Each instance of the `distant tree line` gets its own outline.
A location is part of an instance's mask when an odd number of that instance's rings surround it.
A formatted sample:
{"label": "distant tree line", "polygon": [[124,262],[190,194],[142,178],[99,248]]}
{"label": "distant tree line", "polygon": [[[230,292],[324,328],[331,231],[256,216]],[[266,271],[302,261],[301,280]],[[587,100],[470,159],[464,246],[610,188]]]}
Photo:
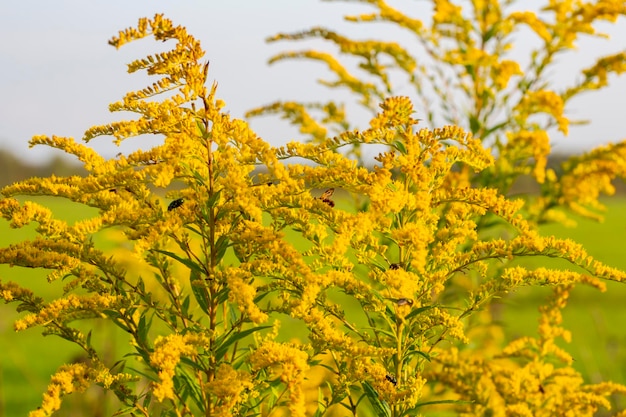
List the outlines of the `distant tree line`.
{"label": "distant tree line", "polygon": [[81,166],[72,162],[66,158],[58,156],[53,157],[44,162],[38,163],[30,162],[17,156],[9,151],[0,149],[0,186],[4,187],[17,181],[33,177],[47,177],[53,174],[58,176],[77,175],[82,175],[84,171]]}

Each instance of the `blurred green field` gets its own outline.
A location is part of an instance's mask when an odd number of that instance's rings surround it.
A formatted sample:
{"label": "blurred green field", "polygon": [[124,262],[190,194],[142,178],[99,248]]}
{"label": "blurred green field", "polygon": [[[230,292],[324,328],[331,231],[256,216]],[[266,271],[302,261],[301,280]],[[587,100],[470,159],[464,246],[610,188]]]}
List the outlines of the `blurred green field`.
{"label": "blurred green field", "polygon": [[[575,358],[575,366],[589,382],[612,381],[626,383],[626,331],[624,325],[626,318],[624,303],[626,299],[626,284],[608,283],[608,292],[602,293],[593,289],[582,288],[575,290],[564,313],[564,326],[572,331],[573,339],[567,349]],[[51,374],[62,364],[79,358],[80,351],[58,337],[42,337],[38,328],[15,333],[11,324],[18,315],[13,309],[13,305],[0,305],[0,416],[22,416],[39,405]],[[619,197],[606,201],[608,209],[605,222],[601,223],[579,219],[578,227],[570,229],[555,225],[543,227],[542,233],[571,238],[583,244],[591,255],[612,266],[626,269],[626,251],[621,243],[626,236],[626,197]],[[538,314],[537,307],[549,293],[548,289],[522,289],[500,301],[502,325],[508,338],[536,334]],[[12,280],[39,290],[47,297],[60,296],[62,283],[47,284],[45,271],[17,268],[0,265],[0,280],[6,281]],[[95,215],[95,211],[60,199],[46,198],[44,203],[60,217],[70,221]],[[124,348],[123,337],[95,322],[94,333],[95,344],[105,344],[112,356],[119,357],[119,351]],[[7,221],[0,221],[0,245],[4,246],[34,236],[32,229],[24,230],[9,229]],[[95,391],[91,394],[93,404],[100,404],[96,412],[92,408],[89,416],[109,415],[99,400],[99,392]],[[60,415],[83,415],[79,410],[76,414],[69,411]],[[537,260],[537,265],[545,261]]]}

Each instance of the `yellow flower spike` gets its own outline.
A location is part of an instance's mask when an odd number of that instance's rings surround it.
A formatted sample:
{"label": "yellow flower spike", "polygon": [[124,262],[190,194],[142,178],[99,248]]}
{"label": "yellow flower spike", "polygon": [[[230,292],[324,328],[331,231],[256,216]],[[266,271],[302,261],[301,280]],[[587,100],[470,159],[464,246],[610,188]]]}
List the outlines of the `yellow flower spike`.
{"label": "yellow flower spike", "polygon": [[552,40],[552,35],[549,28],[547,24],[540,19],[535,13],[528,11],[523,12],[513,12],[507,17],[516,23],[524,23],[542,39],[544,43],[549,44]]}
{"label": "yellow flower spike", "polygon": [[249,391],[255,388],[254,384],[250,379],[250,374],[244,371],[234,369],[231,365],[225,364],[221,364],[216,371],[216,375],[214,380],[206,384],[205,388],[210,393],[218,398],[221,403],[214,411],[216,415],[223,416],[230,416],[235,415],[236,411],[241,403],[246,401],[247,397],[251,395]]}
{"label": "yellow flower spike", "polygon": [[256,288],[248,283],[251,280],[252,276],[244,271],[234,268],[224,272],[225,278],[229,288],[229,301],[236,303],[238,309],[247,316],[250,320],[256,324],[266,322],[268,318],[267,314],[261,311],[257,306],[254,301],[257,294]]}
{"label": "yellow flower spike", "polygon": [[16,330],[23,330],[38,325],[47,325],[55,321],[62,322],[76,312],[85,311],[83,312],[101,313],[102,310],[116,308],[123,304],[123,298],[119,296],[104,295],[80,296],[70,294],[65,298],[61,298],[53,301],[43,307],[35,314],[29,314],[22,318],[16,321],[14,326]]}
{"label": "yellow flower spike", "polygon": [[305,378],[305,373],[309,368],[307,353],[301,350],[296,346],[284,344],[279,344],[272,341],[266,341],[253,352],[250,358],[251,365],[257,370],[267,368],[277,373],[277,375],[286,386],[289,391],[289,396],[288,409],[291,416],[306,416],[306,411],[305,394],[302,390]]}
{"label": "yellow flower spike", "polygon": [[522,126],[526,126],[528,117],[532,114],[541,113],[546,113],[552,116],[557,123],[560,131],[567,135],[569,127],[569,120],[564,115],[564,103],[561,96],[552,91],[544,90],[529,92],[520,103],[516,106],[517,116],[517,122]]}
{"label": "yellow flower spike", "polygon": [[507,87],[511,78],[514,76],[520,76],[524,74],[520,67],[519,63],[509,60],[502,60],[502,61],[495,63],[491,66],[492,76],[491,76],[496,87],[501,90]]}
{"label": "yellow flower spike", "polygon": [[91,172],[97,172],[100,167],[104,164],[105,160],[94,150],[84,145],[77,142],[72,138],[66,138],[55,136],[49,137],[41,135],[39,136],[34,136],[29,143],[30,147],[38,145],[44,145],[59,149],[69,154],[75,155],[84,165],[85,169]]}
{"label": "yellow flower spike", "polygon": [[448,0],[436,0],[434,9],[435,13],[433,17],[433,22],[441,24],[446,23],[459,23],[465,20],[462,15],[462,7],[454,5],[453,3]]}
{"label": "yellow flower spike", "polygon": [[293,102],[277,102],[272,104],[251,110],[246,113],[246,117],[252,117],[260,115],[270,114],[283,113],[285,118],[288,118],[292,123],[300,125],[299,131],[303,134],[311,136],[315,141],[321,141],[327,137],[327,129],[321,126],[311,115],[307,108],[301,104]]}
{"label": "yellow flower spike", "polygon": [[174,386],[173,379],[182,356],[193,358],[197,353],[198,347],[203,347],[207,344],[208,340],[205,336],[196,334],[178,335],[180,334],[171,334],[164,337],[157,337],[154,350],[150,357],[151,365],[160,370],[159,373],[159,381],[153,390],[156,399],[161,402],[167,399],[174,399]]}
{"label": "yellow flower spike", "polygon": [[46,392],[44,393],[42,405],[35,411],[29,412],[29,417],[41,417],[54,415],[52,414],[61,408],[62,396],[76,392],[84,392],[92,383],[90,371],[88,367],[84,364],[63,365],[52,377]]}

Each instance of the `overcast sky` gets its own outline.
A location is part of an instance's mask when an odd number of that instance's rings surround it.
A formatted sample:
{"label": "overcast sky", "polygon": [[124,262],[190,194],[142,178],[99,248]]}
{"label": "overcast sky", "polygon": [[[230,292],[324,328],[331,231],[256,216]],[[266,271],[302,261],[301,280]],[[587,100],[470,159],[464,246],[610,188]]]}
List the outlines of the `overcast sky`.
{"label": "overcast sky", "polygon": [[[241,117],[246,110],[276,100],[321,99],[328,91],[314,81],[327,75],[322,65],[303,62],[279,63],[269,67],[266,60],[277,52],[300,47],[295,43],[265,44],[265,38],[279,32],[291,32],[318,25],[334,28],[347,28],[341,17],[347,13],[359,13],[370,9],[354,3],[324,2],[317,0],[202,0],[195,1],[131,0],[87,1],[83,0],[3,0],[0,6],[0,146],[34,161],[49,157],[53,151],[43,148],[28,150],[27,143],[32,136],[38,134],[80,137],[88,127],[120,119],[120,115],[108,114],[107,105],[118,100],[128,91],[141,89],[148,84],[146,76],[126,74],[126,63],[154,52],[160,46],[149,39],[125,46],[117,51],[106,42],[121,29],[136,25],[138,18],[162,12],[176,23],[186,26],[189,32],[201,41],[210,62],[209,78],[219,82],[218,96],[225,100],[232,116]],[[626,139],[626,76],[613,79],[612,88],[603,92],[588,94],[572,103],[571,115],[594,119],[590,126],[573,128],[568,138],[554,137],[555,149],[581,151],[600,144]],[[286,127],[285,122],[277,118],[266,117],[252,120],[252,127],[264,138],[276,146],[296,137],[296,132]],[[578,42],[582,52],[587,48],[594,53],[608,53],[626,49],[626,22],[622,17],[617,26],[610,27],[611,42]],[[588,65],[591,54],[581,52],[562,59],[557,75],[567,77],[576,65]],[[398,0],[392,3],[402,5],[415,17],[428,11],[426,1]],[[92,141],[90,145],[110,157],[120,151],[105,137]],[[146,139],[134,139],[121,150],[150,147]],[[381,26],[374,26],[358,33],[362,37],[377,37]],[[537,3],[527,0],[525,4]]]}

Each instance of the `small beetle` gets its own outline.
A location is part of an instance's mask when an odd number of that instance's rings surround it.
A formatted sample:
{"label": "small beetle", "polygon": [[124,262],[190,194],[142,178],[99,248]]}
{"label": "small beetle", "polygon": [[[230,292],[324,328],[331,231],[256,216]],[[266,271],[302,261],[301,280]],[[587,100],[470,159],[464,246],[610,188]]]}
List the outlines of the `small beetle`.
{"label": "small beetle", "polygon": [[179,207],[184,203],[184,199],[182,198],[180,198],[173,201],[168,205],[167,210],[170,211],[171,211]]}

